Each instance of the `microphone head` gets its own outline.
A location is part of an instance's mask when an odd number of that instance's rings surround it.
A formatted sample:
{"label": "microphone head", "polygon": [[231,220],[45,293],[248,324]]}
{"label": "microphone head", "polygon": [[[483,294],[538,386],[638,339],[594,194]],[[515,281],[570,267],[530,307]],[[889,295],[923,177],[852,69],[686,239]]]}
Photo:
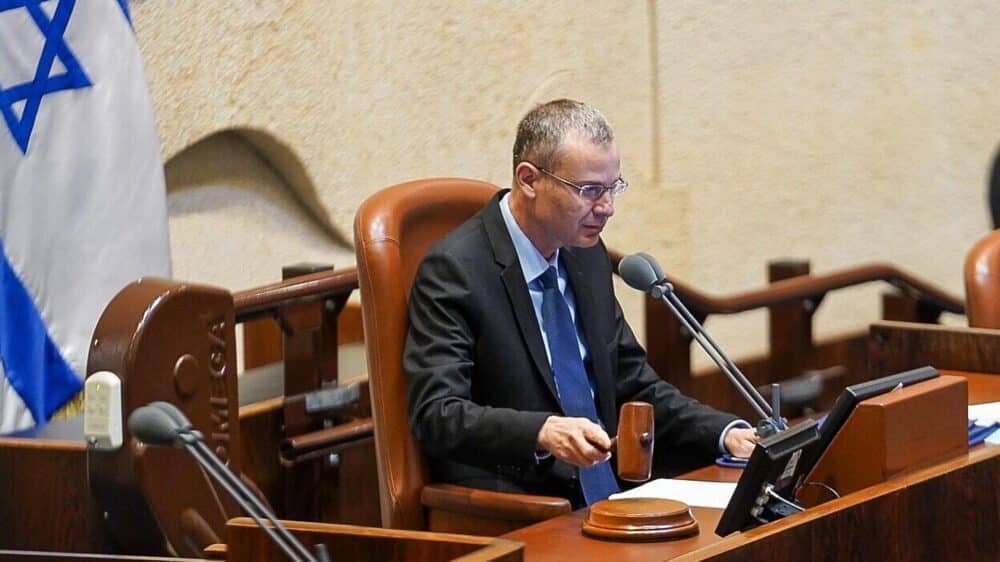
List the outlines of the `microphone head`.
{"label": "microphone head", "polygon": [[136,409],[129,415],[127,426],[132,435],[142,442],[148,445],[174,446],[178,441],[178,427],[173,418],[160,409],[153,406],[147,405]]}
{"label": "microphone head", "polygon": [[657,260],[649,254],[645,252],[640,252],[635,255],[640,256],[647,261],[652,268],[657,278],[657,281],[662,281],[666,279],[666,276],[663,270]]}
{"label": "microphone head", "polygon": [[662,270],[658,271],[659,267],[657,263],[654,268],[655,261],[646,254],[641,253],[626,255],[619,263],[619,273],[623,280],[632,288],[645,292],[650,291],[656,284],[662,280]]}
{"label": "microphone head", "polygon": [[158,409],[172,419],[178,432],[185,431],[192,429],[192,425],[186,416],[178,407],[171,403],[163,401],[155,401],[148,404],[149,407],[153,407]]}

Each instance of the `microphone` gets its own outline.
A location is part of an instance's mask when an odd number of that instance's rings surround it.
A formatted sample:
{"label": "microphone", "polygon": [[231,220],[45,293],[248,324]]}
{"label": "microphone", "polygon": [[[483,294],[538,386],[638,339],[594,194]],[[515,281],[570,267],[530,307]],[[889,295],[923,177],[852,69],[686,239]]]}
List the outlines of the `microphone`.
{"label": "microphone", "polygon": [[183,443],[178,437],[178,424],[170,416],[159,409],[151,406],[146,406],[135,409],[128,418],[127,426],[132,435],[144,443],[149,445],[166,446],[183,448]]}
{"label": "microphone", "polygon": [[[219,483],[223,488],[289,558],[296,562],[330,562],[325,545],[317,543],[315,556],[281,524],[260,500],[206,445],[200,432],[193,429],[189,420],[176,406],[167,402],[157,401],[135,409],[129,416],[127,425],[133,436],[147,445],[168,446],[186,449],[206,473]],[[274,529],[264,523],[263,518],[267,518]]]}
{"label": "microphone", "polygon": [[655,261],[650,258],[646,253],[638,253],[625,256],[619,263],[619,273],[623,280],[631,287],[645,293],[653,289],[653,287],[665,279],[662,270],[658,270],[659,265],[654,266]]}
{"label": "microphone", "polygon": [[707,332],[677,296],[671,283],[667,281],[660,265],[653,257],[645,253],[636,253],[624,257],[619,264],[619,274],[628,285],[666,303],[672,312],[686,329],[761,418],[757,428],[758,434],[765,437],[786,429],[787,425],[780,415],[780,388],[778,384],[772,385],[772,396],[773,404],[769,404]]}

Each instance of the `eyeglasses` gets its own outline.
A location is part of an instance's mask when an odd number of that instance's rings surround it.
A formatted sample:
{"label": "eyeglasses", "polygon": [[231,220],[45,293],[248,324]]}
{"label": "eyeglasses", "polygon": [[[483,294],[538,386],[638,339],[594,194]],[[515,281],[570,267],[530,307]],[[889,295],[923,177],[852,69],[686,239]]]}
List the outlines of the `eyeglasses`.
{"label": "eyeglasses", "polygon": [[616,197],[625,192],[629,185],[628,181],[620,178],[614,181],[611,185],[607,186],[600,184],[590,184],[580,185],[561,177],[542,167],[526,161],[527,163],[531,164],[543,173],[562,183],[564,185],[577,191],[580,196],[585,199],[595,201],[601,199],[606,192],[610,192],[612,197]]}

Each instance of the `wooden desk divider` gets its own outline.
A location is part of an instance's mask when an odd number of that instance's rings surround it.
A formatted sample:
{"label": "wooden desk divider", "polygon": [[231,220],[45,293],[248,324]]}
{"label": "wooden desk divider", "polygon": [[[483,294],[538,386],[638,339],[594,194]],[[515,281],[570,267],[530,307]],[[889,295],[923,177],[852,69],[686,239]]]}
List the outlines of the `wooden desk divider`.
{"label": "wooden desk divider", "polygon": [[[195,428],[202,432],[209,447],[237,474],[242,474],[241,440],[238,413],[233,296],[222,289],[163,279],[145,278],[127,285],[109,301],[96,325],[88,357],[87,374],[108,370],[121,378],[123,423],[134,409],[160,399],[179,406]],[[87,450],[87,469],[90,487],[102,509],[104,521],[122,552],[152,555],[166,555],[165,542],[169,542],[180,556],[199,556],[203,546],[217,542],[223,536],[226,520],[240,513],[238,504],[214,485],[188,452],[174,448],[145,446],[125,430],[123,446],[116,450]]]}
{"label": "wooden desk divider", "polygon": [[906,322],[876,322],[871,325],[868,345],[869,373],[874,377],[881,373],[895,373],[929,364],[941,370],[952,370],[995,374],[1000,373],[1000,330],[954,326],[939,326]]}
{"label": "wooden desk divider", "polygon": [[[507,539],[488,537],[376,528],[346,525],[292,521],[283,521],[284,525],[311,551],[317,543],[325,543],[332,560],[350,560],[354,562],[386,562],[418,560],[424,562],[459,560],[463,562],[519,562],[523,560],[523,543]],[[240,517],[227,522],[226,559],[235,562],[267,562],[287,559],[284,554],[250,518]],[[212,548],[213,553],[218,554],[220,549]]]}
{"label": "wooden desk divider", "polygon": [[[822,482],[835,490],[842,496],[940,461],[963,454],[967,451],[967,415],[968,393],[966,380],[960,377],[941,376],[936,378],[865,400],[860,402],[807,477],[804,482]],[[804,486],[798,495],[798,500],[808,507],[832,499],[829,493],[816,486]]]}

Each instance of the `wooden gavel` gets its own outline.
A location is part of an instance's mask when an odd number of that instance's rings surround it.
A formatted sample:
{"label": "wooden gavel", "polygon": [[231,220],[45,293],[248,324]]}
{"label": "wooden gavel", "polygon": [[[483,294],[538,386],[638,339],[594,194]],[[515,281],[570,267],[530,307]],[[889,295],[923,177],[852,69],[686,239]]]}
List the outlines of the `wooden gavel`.
{"label": "wooden gavel", "polygon": [[619,415],[618,434],[612,441],[612,448],[617,448],[618,464],[618,476],[623,480],[635,482],[645,482],[650,478],[651,473],[654,445],[654,413],[652,404],[641,402],[628,402],[621,406]]}
{"label": "wooden gavel", "polygon": [[[651,498],[631,498],[615,500],[600,500],[591,505],[582,524],[582,530],[585,534],[608,540],[635,541],[664,540],[689,536],[699,532],[699,527],[688,505],[682,502],[669,499]],[[645,482],[651,475],[655,431],[653,405],[642,402],[630,402],[622,405],[619,414],[618,435],[612,439],[612,448],[617,448],[618,476],[624,481]]]}

